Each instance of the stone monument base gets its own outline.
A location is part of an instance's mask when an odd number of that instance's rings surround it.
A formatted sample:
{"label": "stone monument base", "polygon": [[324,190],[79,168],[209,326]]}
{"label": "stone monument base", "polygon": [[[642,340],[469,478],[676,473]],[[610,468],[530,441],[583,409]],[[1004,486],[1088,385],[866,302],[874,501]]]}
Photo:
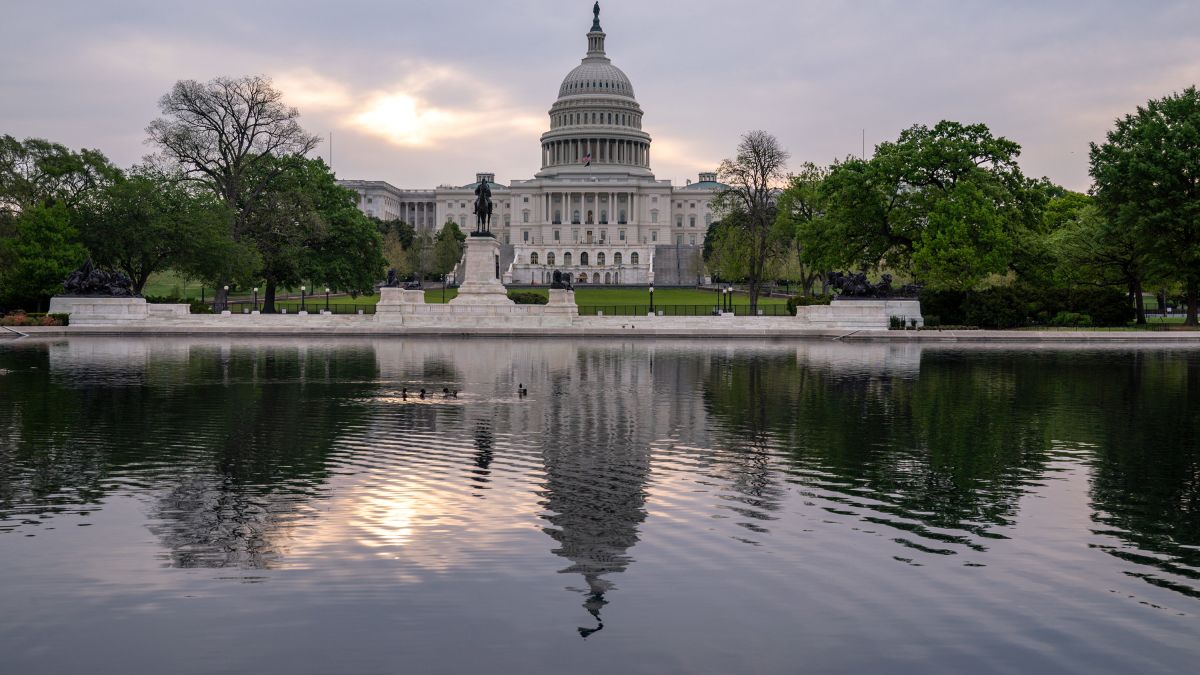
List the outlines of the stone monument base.
{"label": "stone monument base", "polygon": [[494,236],[468,236],[466,243],[466,250],[463,275],[464,282],[459,286],[457,296],[448,303],[455,306],[468,305],[499,305],[510,306],[514,304],[507,294],[507,290],[501,282],[499,272],[500,244]]}
{"label": "stone monument base", "polygon": [[913,299],[857,299],[855,300],[835,300],[829,305],[802,306],[797,308],[796,320],[802,323],[804,328],[842,330],[889,330],[892,317],[902,318],[908,327],[914,318],[918,327],[924,326],[919,300]]}
{"label": "stone monument base", "polygon": [[70,314],[70,325],[118,325],[144,321],[149,315],[148,305],[145,298],[94,296],[56,296],[51,298],[49,314]]}

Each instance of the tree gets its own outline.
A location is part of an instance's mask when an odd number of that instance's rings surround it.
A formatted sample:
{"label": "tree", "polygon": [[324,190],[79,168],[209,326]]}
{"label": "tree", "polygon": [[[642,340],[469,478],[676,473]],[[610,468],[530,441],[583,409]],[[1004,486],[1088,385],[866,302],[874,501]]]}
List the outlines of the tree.
{"label": "tree", "polygon": [[[305,132],[298,123],[299,111],[283,103],[281,94],[265,76],[235,78],[219,77],[205,84],[190,80],[179,81],[158,103],[163,116],[153,121],[146,129],[150,142],[159,147],[161,159],[177,166],[186,178],[205,186],[221,199],[233,214],[232,238],[239,242],[257,211],[264,206],[264,195],[283,169],[272,158],[305,155],[318,144],[319,138]],[[214,300],[217,305],[224,307],[225,293],[221,289]]]}
{"label": "tree", "polygon": [[228,256],[235,245],[229,235],[228,210],[210,194],[198,193],[176,179],[143,167],[109,185],[80,216],[82,238],[97,264],[118,269],[130,277],[135,291],[140,294],[151,274],[166,269],[203,269],[206,251],[216,249]]}
{"label": "tree", "polygon": [[251,212],[245,228],[244,240],[253,244],[262,264],[254,276],[265,283],[264,312],[274,312],[274,296],[279,287],[294,287],[306,280],[353,293],[369,292],[381,277],[385,263],[382,252],[382,240],[375,225],[355,207],[355,193],[336,184],[335,178],[323,161],[293,156],[271,158],[260,164],[256,170],[273,173],[277,178],[260,196],[260,207]]}
{"label": "tree", "polygon": [[805,295],[812,295],[814,283],[837,264],[831,264],[829,255],[818,248],[811,248],[805,245],[806,240],[821,238],[823,209],[820,192],[821,185],[830,173],[828,169],[806,161],[797,173],[789,176],[787,186],[779,197],[779,210],[776,227],[780,228],[780,236],[786,238],[792,245],[798,267],[799,280]]}
{"label": "tree", "polygon": [[1131,230],[1117,226],[1102,214],[1090,196],[1072,192],[1047,202],[1044,218],[1048,232],[1048,249],[1055,257],[1053,280],[1068,287],[1079,286],[1119,287],[1127,292],[1136,309],[1137,323],[1146,324],[1143,296],[1143,287],[1147,272],[1145,248],[1140,238]]}
{"label": "tree", "polygon": [[1200,91],[1193,85],[1182,92],[1151,101],[1117,121],[1103,144],[1090,144],[1090,172],[1095,182],[1094,193],[1102,211],[1116,226],[1133,232],[1145,246],[1151,263],[1162,269],[1164,274],[1183,282],[1187,304],[1186,325],[1197,326],[1200,301],[1200,169]]}
{"label": "tree", "polygon": [[758,295],[767,269],[783,253],[779,233],[774,227],[777,213],[777,186],[783,181],[789,153],[781,147],[775,137],[764,131],[751,131],[742,136],[734,158],[723,160],[718,170],[719,180],[727,185],[713,197],[713,209],[732,226],[741,228],[748,237],[747,279],[749,288],[749,301],[751,313],[757,308]]}
{"label": "tree", "polygon": [[440,232],[436,235],[434,248],[435,272],[442,277],[447,274],[462,260],[464,242],[466,238],[456,223],[448,222],[443,227]]}
{"label": "tree", "polygon": [[85,149],[75,153],[62,145],[45,140],[30,138],[20,142],[10,135],[0,136],[0,220],[36,206],[46,206],[56,202],[62,203],[69,209],[74,209],[89,196],[119,176],[119,172],[100,151]]}
{"label": "tree", "polygon": [[919,124],[903,132],[897,141],[881,143],[870,160],[851,158],[835,164],[821,185],[820,198],[826,210],[820,228],[801,228],[802,246],[824,259],[849,267],[887,267],[908,272],[931,287],[964,290],[977,286],[987,275],[1007,273],[1012,264],[1017,243],[1030,228],[1036,228],[1045,192],[1023,176],[1017,164],[1021,146],[1001,137],[994,137],[984,124],[966,125],[944,120],[931,129]]}
{"label": "tree", "polygon": [[[17,255],[32,254],[41,260],[74,258],[77,240],[74,235],[65,238],[51,237],[42,243],[49,245],[60,241],[67,249],[60,251],[34,251],[27,248],[28,239],[20,242],[13,241],[18,235],[18,223],[24,215],[38,208],[47,208],[57,204],[64,206],[70,226],[78,208],[121,173],[99,151],[84,149],[76,153],[59,144],[32,138],[19,141],[10,135],[0,136],[0,277],[11,276],[20,265],[26,267],[32,262]],[[7,293],[13,301],[38,302],[40,291],[27,295]],[[44,213],[35,216],[42,219],[58,217]]]}
{"label": "tree", "polygon": [[413,240],[412,246],[408,251],[408,262],[415,279],[420,280],[424,279],[435,266],[435,242],[432,236],[426,231],[417,233]]}
{"label": "tree", "polygon": [[722,220],[714,221],[708,228],[702,249],[705,264],[712,275],[720,280],[728,282],[746,279],[748,274],[748,264],[751,242],[744,224],[736,221],[744,217],[740,212],[734,212]]}
{"label": "tree", "polygon": [[48,205],[39,205],[26,209],[16,218],[13,236],[0,240],[0,256],[11,262],[0,270],[0,293],[4,302],[41,308],[49,297],[61,291],[64,279],[87,258],[87,250],[78,240],[77,232],[70,222],[70,213],[64,203],[55,203]]}

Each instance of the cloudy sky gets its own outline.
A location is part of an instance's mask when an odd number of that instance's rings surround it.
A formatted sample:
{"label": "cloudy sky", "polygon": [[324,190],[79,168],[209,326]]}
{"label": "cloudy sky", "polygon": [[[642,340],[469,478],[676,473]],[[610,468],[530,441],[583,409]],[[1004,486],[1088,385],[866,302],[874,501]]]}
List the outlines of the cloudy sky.
{"label": "cloudy sky", "polygon": [[[1145,101],[1200,82],[1200,1],[1063,1],[603,0],[602,13],[609,55],[631,78],[654,143],[654,169],[658,177],[682,182],[731,154],[740,133],[756,128],[773,132],[800,162],[825,162],[860,151],[864,128],[867,145],[894,138],[907,126],[947,119],[985,124],[1022,145],[1024,171],[1080,190],[1087,188],[1087,143],[1101,139],[1115,118]],[[0,133],[48,138],[71,146],[97,147],[123,167],[147,154],[144,128],[157,114],[157,100],[177,80],[266,73],[301,112],[305,128],[333,141],[333,165],[339,177],[386,180],[401,188],[468,183],[476,171],[493,170],[501,181],[528,178],[538,169],[539,139],[562,77],[584,56],[592,0],[326,0],[210,0],[184,3],[171,0],[0,0]]]}

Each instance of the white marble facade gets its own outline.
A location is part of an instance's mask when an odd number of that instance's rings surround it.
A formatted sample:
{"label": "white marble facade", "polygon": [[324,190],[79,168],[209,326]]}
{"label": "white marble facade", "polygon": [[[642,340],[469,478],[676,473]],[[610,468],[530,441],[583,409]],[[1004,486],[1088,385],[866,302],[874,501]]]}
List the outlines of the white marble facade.
{"label": "white marble facade", "polygon": [[570,273],[576,284],[646,285],[654,282],[654,259],[666,247],[672,248],[672,259],[683,259],[702,246],[707,227],[715,217],[709,203],[721,186],[712,172],[699,173],[699,180],[680,187],[654,177],[651,168],[651,137],[642,128],[642,113],[629,78],[606,56],[605,35],[597,19],[587,34],[587,52],[581,63],[568,73],[549,112],[549,130],[541,136],[540,169],[532,179],[511,181],[509,185],[495,184],[494,174],[480,172],[472,184],[423,190],[400,190],[383,181],[339,181],[359,194],[359,209],[382,219],[400,218],[420,230],[435,231],[448,222],[458,223],[466,232],[473,224],[474,189],[482,179],[492,183],[494,210],[492,230],[502,243],[512,246],[512,263],[501,273],[505,284],[547,285],[554,270]]}

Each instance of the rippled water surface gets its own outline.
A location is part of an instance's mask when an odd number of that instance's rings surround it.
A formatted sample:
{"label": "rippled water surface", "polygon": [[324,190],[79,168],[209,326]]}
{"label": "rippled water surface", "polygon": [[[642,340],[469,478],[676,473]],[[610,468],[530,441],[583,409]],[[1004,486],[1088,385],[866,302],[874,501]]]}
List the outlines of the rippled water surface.
{"label": "rippled water surface", "polygon": [[[1200,658],[1200,352],[1180,349],[1022,350],[801,342],[441,341],[0,340],[0,672],[258,672],[767,673],[813,671],[1036,672],[1191,672]],[[403,397],[421,389],[459,389],[458,399]]]}

